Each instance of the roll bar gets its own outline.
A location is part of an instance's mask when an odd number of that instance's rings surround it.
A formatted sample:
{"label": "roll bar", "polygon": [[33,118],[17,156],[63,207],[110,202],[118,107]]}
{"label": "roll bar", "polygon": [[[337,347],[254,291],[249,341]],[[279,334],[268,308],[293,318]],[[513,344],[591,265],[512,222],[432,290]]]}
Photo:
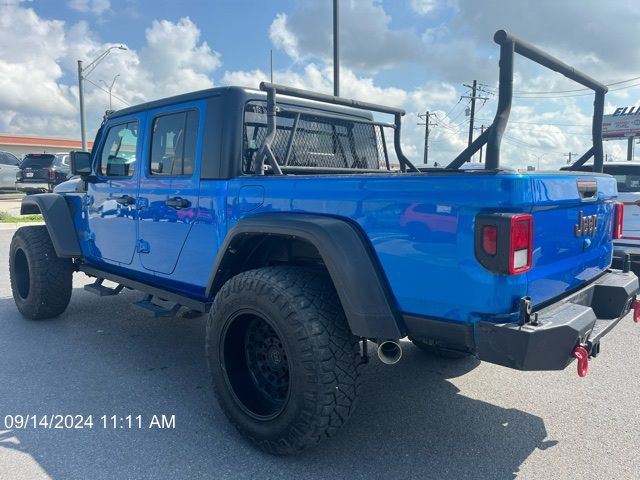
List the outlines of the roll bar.
{"label": "roll bar", "polygon": [[602,123],[605,93],[609,90],[605,85],[559,60],[536,47],[503,30],[498,30],[494,36],[494,42],[500,45],[498,106],[493,122],[489,128],[474,141],[449,164],[447,168],[457,169],[470,159],[483,145],[487,144],[487,149],[485,169],[491,170],[500,168],[500,146],[503,134],[510,114],[513,92],[513,74],[514,52],[519,54],[545,67],[557,72],[595,92],[594,109],[592,124],[592,147],[571,166],[580,166],[594,156],[594,172],[602,172],[603,166]]}
{"label": "roll bar", "polygon": [[275,138],[277,125],[276,124],[276,95],[279,94],[304,99],[370,111],[374,111],[394,116],[394,148],[400,164],[400,168],[404,172],[408,170],[420,172],[402,152],[400,140],[401,124],[401,118],[406,112],[402,109],[330,95],[305,90],[267,82],[260,82],[260,90],[267,92],[267,133],[263,144],[256,157],[256,165],[255,172],[259,174],[264,173],[263,166],[266,160],[270,165],[274,173],[282,176],[283,173],[272,150],[272,145]]}

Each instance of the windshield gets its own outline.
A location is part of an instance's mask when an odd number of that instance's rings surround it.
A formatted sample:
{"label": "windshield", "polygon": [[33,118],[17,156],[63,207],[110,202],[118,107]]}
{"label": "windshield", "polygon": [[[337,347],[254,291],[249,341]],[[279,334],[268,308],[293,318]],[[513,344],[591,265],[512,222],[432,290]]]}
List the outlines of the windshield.
{"label": "windshield", "polygon": [[54,160],[55,156],[51,154],[27,154],[21,163],[21,168],[48,168]]}

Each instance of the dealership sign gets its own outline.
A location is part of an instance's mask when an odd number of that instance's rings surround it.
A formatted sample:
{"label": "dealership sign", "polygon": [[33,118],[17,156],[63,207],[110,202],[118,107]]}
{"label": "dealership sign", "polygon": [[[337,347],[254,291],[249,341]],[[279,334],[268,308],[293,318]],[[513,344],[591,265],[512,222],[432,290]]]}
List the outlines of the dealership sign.
{"label": "dealership sign", "polygon": [[618,107],[613,114],[603,116],[603,128],[602,135],[604,139],[610,139],[640,136],[640,107]]}

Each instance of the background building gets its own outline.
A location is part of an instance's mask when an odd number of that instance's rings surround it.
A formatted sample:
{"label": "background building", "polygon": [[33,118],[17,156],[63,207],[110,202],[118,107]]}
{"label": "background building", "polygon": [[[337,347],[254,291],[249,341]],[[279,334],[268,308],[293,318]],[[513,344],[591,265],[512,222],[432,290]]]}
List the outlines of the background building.
{"label": "background building", "polygon": [[[68,152],[73,150],[77,151],[81,150],[81,144],[80,140],[19,135],[4,134],[0,134],[0,150],[7,151],[12,153],[21,159],[26,153],[47,153]],[[92,148],[93,142],[88,142],[89,149]]]}

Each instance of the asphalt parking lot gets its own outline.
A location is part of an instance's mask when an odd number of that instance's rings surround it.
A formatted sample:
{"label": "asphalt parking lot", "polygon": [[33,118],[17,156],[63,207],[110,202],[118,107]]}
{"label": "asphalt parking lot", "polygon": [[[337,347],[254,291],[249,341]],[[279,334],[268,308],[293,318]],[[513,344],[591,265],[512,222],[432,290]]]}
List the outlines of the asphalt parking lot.
{"label": "asphalt parking lot", "polygon": [[[0,479],[108,479],[341,478],[432,478],[436,479],[583,478],[638,479],[640,468],[640,327],[627,318],[603,340],[601,357],[592,362],[589,376],[580,380],[573,366],[562,372],[538,373],[518,372],[469,359],[453,361],[429,358],[406,342],[404,359],[395,366],[385,366],[374,358],[367,373],[367,386],[356,414],[337,437],[298,457],[276,458],[255,451],[229,425],[212,396],[204,360],[204,318],[151,319],[129,305],[141,295],[132,291],[103,300],[81,289],[89,279],[78,273],[72,300],[67,312],[58,319],[40,322],[22,320],[13,303],[8,280],[8,249],[13,230],[5,229],[0,231]],[[94,415],[94,429],[6,429],[2,423],[7,415],[49,415],[53,414]],[[175,415],[175,429],[104,428],[97,419],[102,416],[142,415],[144,424],[154,415]]]}

